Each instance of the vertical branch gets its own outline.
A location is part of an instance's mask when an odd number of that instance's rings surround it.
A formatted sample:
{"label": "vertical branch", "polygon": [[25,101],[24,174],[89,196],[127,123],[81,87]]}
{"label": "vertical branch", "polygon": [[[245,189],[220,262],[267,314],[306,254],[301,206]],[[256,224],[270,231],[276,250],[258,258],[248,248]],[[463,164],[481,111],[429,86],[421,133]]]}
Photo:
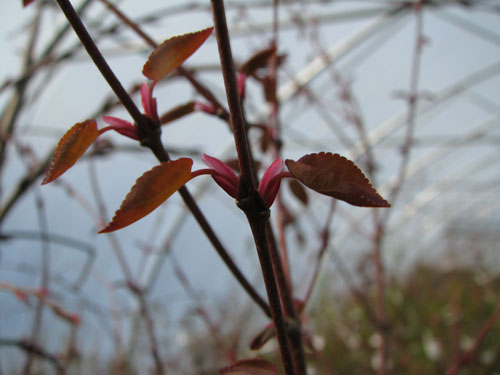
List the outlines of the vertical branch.
{"label": "vertical branch", "polygon": [[[47,218],[46,217],[42,200],[37,189],[35,193],[36,208],[41,235],[42,257],[42,264],[40,284],[40,290],[48,291],[50,271],[50,248],[48,238]],[[7,109],[7,113],[4,112],[2,119],[7,121],[0,124],[1,145],[0,148],[0,170],[5,157],[5,148],[12,132],[16,117],[22,105],[22,100],[26,87],[26,82],[22,82],[17,89],[17,95],[13,97]],[[39,5],[32,24],[32,27],[27,49],[25,53],[23,68],[24,72],[30,69],[32,63],[35,46],[39,35],[39,30],[43,7]],[[44,305],[42,297],[37,302],[32,328],[31,337],[31,343],[36,346],[39,338],[43,316]],[[33,364],[34,356],[33,352],[29,351],[24,366],[24,373],[30,373]]]}
{"label": "vertical branch", "polygon": [[457,375],[459,372],[462,366],[468,363],[474,359],[477,350],[479,346],[487,334],[491,329],[496,321],[500,316],[500,301],[495,311],[492,315],[484,325],[478,334],[476,338],[470,348],[457,359],[455,363],[447,370],[446,375]]}
{"label": "vertical branch", "polygon": [[[409,90],[408,97],[408,106],[407,125],[404,143],[401,150],[401,160],[399,168],[398,175],[395,185],[389,195],[389,201],[394,203],[401,190],[407,175],[408,164],[410,159],[410,152],[413,142],[414,131],[416,124],[416,113],[418,98],[418,88],[420,73],[422,49],[425,41],[423,33],[422,0],[413,5],[416,17],[415,22],[415,45],[412,64]],[[381,338],[381,342],[379,348],[380,366],[378,370],[378,375],[385,375],[387,372],[387,366],[389,347],[389,324],[387,320],[385,302],[385,274],[382,251],[382,242],[389,216],[392,211],[388,210],[382,218],[377,211],[373,210],[374,231],[373,240],[374,247],[373,254],[375,266],[376,280],[376,309],[379,332]]]}
{"label": "vertical branch", "polygon": [[247,216],[255,242],[269,301],[274,325],[276,330],[282,361],[287,375],[303,375],[296,370],[291,355],[289,341],[285,319],[282,309],[271,258],[266,235],[266,225],[268,218],[260,214],[258,209],[252,210],[253,203],[249,202],[249,206],[245,207],[240,206]]}
{"label": "vertical branch", "polygon": [[23,77],[16,86],[16,91],[7,104],[0,117],[0,170],[2,170],[6,155],[6,148],[13,133],[17,117],[18,116],[23,105],[23,102],[27,86],[29,80],[26,76],[32,68],[33,62],[34,51],[36,43],[40,34],[39,31],[40,24],[43,8],[43,4],[39,4],[30,28],[31,28],[29,37],[23,60],[22,66],[21,77]]}
{"label": "vertical branch", "polygon": [[[282,201],[281,193],[278,191],[276,199],[276,220],[278,231],[279,246],[280,252],[276,247],[276,241],[270,223],[267,223],[266,229],[268,242],[276,280],[280,293],[281,301],[285,315],[293,320],[294,327],[289,327],[288,334],[293,364],[296,372],[300,374],[306,374],[305,361],[305,356],[302,344],[302,330],[300,318],[293,299],[293,283],[288,258],[288,250],[286,241],[284,212],[285,208]],[[276,50],[271,59],[270,80],[273,92],[269,120],[273,142],[272,142],[274,157],[275,160],[280,156],[282,143],[281,136],[281,126],[279,116],[280,105],[277,93],[278,81],[278,54],[279,28],[279,0],[273,0],[273,15],[272,38],[271,47]]]}
{"label": "vertical branch", "polygon": [[388,351],[388,329],[386,313],[385,298],[385,273],[382,250],[382,241],[384,230],[384,228],[380,221],[380,217],[375,209],[373,213],[374,223],[374,233],[372,241],[374,246],[373,251],[373,259],[375,267],[375,281],[376,295],[375,299],[376,309],[376,319],[377,323],[376,328],[380,336],[380,343],[378,347],[378,354],[380,362],[377,372],[380,375],[385,375],[387,371]]}
{"label": "vertical branch", "polygon": [[275,238],[269,220],[266,224],[266,232],[267,240],[276,281],[278,287],[282,305],[285,316],[290,319],[288,326],[288,335],[290,342],[291,355],[294,367],[298,374],[306,374],[305,363],[305,355],[302,344],[302,335],[301,320],[294,301],[292,292],[284,270],[276,244]]}
{"label": "vertical branch", "polygon": [[[279,118],[279,101],[277,93],[278,81],[278,56],[279,24],[279,0],[273,0],[273,35],[271,45],[276,51],[273,55],[271,61],[270,77],[272,84],[273,95],[272,96],[271,110],[269,118],[269,125],[272,129],[271,133],[273,138],[273,149],[274,155],[273,159],[277,159],[280,155],[282,142],[281,137],[281,126]],[[293,296],[293,286],[288,258],[288,253],[285,232],[284,208],[280,190],[276,197],[276,205],[277,209],[276,216],[276,220],[278,231],[278,236],[280,247],[280,258],[277,259],[282,263],[283,272],[287,282],[289,291]]]}
{"label": "vertical branch", "polygon": [[[49,60],[51,55],[64,38],[64,37],[71,28],[69,24],[66,24],[57,31],[52,39],[46,46],[36,60],[27,65],[27,58],[32,59],[31,52],[25,54],[26,57],[21,71],[16,82],[15,90],[0,116],[0,174],[3,166],[7,144],[10,140],[10,135],[14,133],[16,122],[20,112],[26,102],[25,94],[28,87],[33,78],[40,71],[40,67],[44,66],[44,61]],[[31,186],[47,169],[50,164],[52,158],[53,152],[49,152],[41,163],[40,162],[36,169],[30,171],[19,181],[17,186],[0,207],[0,226],[17,201],[26,193]],[[93,0],[84,0],[77,9],[77,14],[82,14]],[[27,51],[31,50],[30,46]],[[38,36],[38,32],[34,33]],[[0,198],[2,194],[0,191]]]}
{"label": "vertical branch", "polygon": [[256,182],[253,177],[253,164],[251,158],[247,136],[245,121],[243,115],[236,82],[234,65],[225,13],[224,4],[222,0],[211,0],[213,14],[219,54],[230,114],[230,120],[234,135],[236,150],[238,155],[240,174],[240,195],[247,196],[250,190],[256,190]]}
{"label": "vertical branch", "polygon": [[[161,130],[158,124],[152,124],[147,117],[141,114],[128,94],[110,68],[68,0],[57,0],[79,38],[94,62],[119,99],[126,108],[146,137],[142,145],[149,148],[159,161],[170,161],[170,156],[163,146],[160,136]],[[266,303],[254,289],[234,262],[195,201],[187,188],[183,186],[179,190],[180,195],[205,234],[216,250],[226,265],[249,295],[266,314],[270,317],[270,310]],[[226,116],[227,112],[210,92],[190,74],[182,68],[178,68],[179,72],[188,79],[195,88],[218,108],[222,116]],[[130,27],[151,46],[156,46],[155,42],[133,22],[124,15],[121,11],[106,0],[102,0],[126,25]]]}
{"label": "vertical branch", "polygon": [[[414,4],[415,18],[415,44],[411,72],[409,90],[407,95],[408,109],[406,124],[407,124],[404,142],[401,148],[401,160],[396,181],[389,195],[388,200],[394,204],[400,192],[405,181],[408,170],[408,164],[410,160],[411,150],[413,143],[414,132],[416,125],[416,114],[419,95],[419,83],[421,64],[422,51],[425,43],[425,38],[423,32],[423,8],[421,1]],[[393,211],[387,210],[383,221],[387,222],[388,216]]]}
{"label": "vertical branch", "polygon": [[[43,292],[43,296],[38,299],[35,309],[35,314],[32,328],[31,341],[33,345],[37,345],[39,339],[42,323],[45,304],[45,293],[49,293],[50,271],[50,246],[49,242],[47,218],[44,206],[44,203],[37,188],[34,192],[36,203],[36,208],[41,237],[42,254],[41,277],[39,290]],[[29,374],[31,371],[34,357],[32,352],[28,352],[28,356],[25,363],[24,369],[24,373]]]}
{"label": "vertical branch", "polygon": [[330,239],[330,233],[329,228],[332,221],[336,206],[336,200],[332,200],[328,214],[323,228],[320,233],[321,240],[321,244],[317,253],[313,274],[303,301],[306,305],[307,304],[311,296],[318,277],[321,266],[323,262],[324,256],[328,248],[328,244]]}
{"label": "vertical branch", "polygon": [[170,258],[175,273],[181,285],[190,299],[191,299],[194,304],[196,312],[201,318],[207,327],[213,340],[218,350],[221,354],[225,355],[227,351],[224,341],[218,326],[211,320],[207,310],[203,305],[200,295],[195,290],[191,284],[188,277],[181,267],[176,257],[172,254]]}
{"label": "vertical branch", "polygon": [[[278,291],[277,281],[267,234],[269,211],[266,206],[256,188],[253,165],[247,135],[247,130],[239,98],[228,30],[223,0],[211,0],[215,28],[222,71],[229,108],[230,116],[241,173],[238,198],[238,205],[244,212],[247,217],[254,239],[262,271],[281,354],[282,361],[287,374],[304,374],[305,372],[292,358],[290,350],[290,344],[280,299],[280,292],[287,293],[287,289]],[[298,331],[300,347],[300,327]],[[281,296],[284,299],[292,297],[288,296]]]}

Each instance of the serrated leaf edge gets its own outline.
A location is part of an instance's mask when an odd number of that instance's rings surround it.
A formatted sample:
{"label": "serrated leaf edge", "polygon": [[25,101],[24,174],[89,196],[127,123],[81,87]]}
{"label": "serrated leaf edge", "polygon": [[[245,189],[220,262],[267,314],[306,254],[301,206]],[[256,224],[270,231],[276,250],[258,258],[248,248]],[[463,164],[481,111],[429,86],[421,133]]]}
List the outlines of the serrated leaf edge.
{"label": "serrated leaf edge", "polygon": [[[121,203],[120,208],[116,211],[111,220],[106,226],[106,227],[99,231],[100,234],[112,232],[123,228],[132,224],[141,219],[149,214],[149,213],[134,221],[128,224],[109,230],[109,229],[115,221],[116,218],[122,214],[125,202],[128,202],[133,193],[135,188],[142,183],[142,181],[152,174],[157,170],[164,167],[165,164],[173,163],[182,160],[188,160],[191,162],[189,167],[190,171],[192,167],[192,160],[188,158],[180,158],[180,159],[163,162],[142,174],[136,181]],[[172,195],[168,195],[166,199],[151,211],[150,210],[150,214],[153,211],[168,199]],[[182,186],[190,180],[190,178],[182,185]]]}
{"label": "serrated leaf edge", "polygon": [[54,169],[59,156],[64,145],[68,143],[69,136],[76,136],[83,131],[89,126],[94,126],[97,132],[97,123],[94,119],[90,119],[75,124],[63,135],[57,145],[49,167],[46,173],[44,178],[41,183],[41,185],[47,184],[57,179],[75,164],[85,152],[92,143],[90,143],[80,156],[80,157],[76,159],[66,168],[54,177]]}
{"label": "serrated leaf edge", "polygon": [[143,66],[142,73],[145,77],[158,81],[164,77],[172,72],[175,68],[171,70],[164,74],[161,78],[155,79],[151,78],[145,71],[147,69],[147,65],[150,64],[151,59],[158,54],[161,49],[166,43],[170,43],[177,39],[184,38],[195,35],[200,34],[207,33],[206,37],[195,50],[184,59],[177,67],[181,65],[199,49],[206,41],[213,31],[214,27],[213,26],[207,28],[192,32],[186,33],[180,35],[176,35],[163,41],[162,43],[157,46],[149,56],[147,60]]}
{"label": "serrated leaf edge", "polygon": [[[371,207],[391,207],[390,203],[380,195],[360,168],[351,160],[337,153],[325,152],[306,154],[296,161],[289,159],[286,160],[285,163],[293,177],[299,181],[302,182],[300,179],[294,176],[292,172],[288,166],[288,160],[296,163],[307,157],[314,156],[328,157],[333,156],[333,157],[337,156],[343,159],[351,164],[363,176],[364,180],[367,184],[369,189],[371,189],[374,193],[380,197],[382,201],[386,203],[386,205],[379,205],[374,201],[362,194],[359,195],[360,198],[370,204],[375,204],[376,206]],[[312,190],[317,191],[314,189],[310,188]],[[308,186],[304,184],[305,186],[309,188]],[[348,202],[346,203],[353,204]]]}

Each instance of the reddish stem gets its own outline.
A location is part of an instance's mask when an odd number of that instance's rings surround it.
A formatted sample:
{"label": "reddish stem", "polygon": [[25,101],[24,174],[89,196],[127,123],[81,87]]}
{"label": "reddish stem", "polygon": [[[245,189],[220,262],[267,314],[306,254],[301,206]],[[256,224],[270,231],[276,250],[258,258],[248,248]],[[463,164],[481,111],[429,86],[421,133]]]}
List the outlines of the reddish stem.
{"label": "reddish stem", "polygon": [[449,368],[446,374],[449,375],[457,375],[459,372],[461,367],[466,364],[473,360],[477,350],[479,346],[485,337],[489,332],[498,318],[500,317],[500,301],[495,311],[492,315],[484,325],[478,334],[474,342],[468,350],[460,356],[456,362]]}

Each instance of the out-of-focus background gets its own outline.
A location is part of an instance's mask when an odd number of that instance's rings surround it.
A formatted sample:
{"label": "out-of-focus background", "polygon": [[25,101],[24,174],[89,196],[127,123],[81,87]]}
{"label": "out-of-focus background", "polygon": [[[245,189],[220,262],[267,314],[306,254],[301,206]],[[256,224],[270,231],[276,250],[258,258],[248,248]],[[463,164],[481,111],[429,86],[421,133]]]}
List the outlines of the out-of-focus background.
{"label": "out-of-focus background", "polygon": [[[297,159],[305,154],[322,151],[338,153],[356,162],[383,196],[393,203],[390,209],[359,208],[307,191],[307,200],[284,182],[280,215],[272,208],[273,222],[286,218],[285,234],[296,299],[310,295],[304,315],[310,374],[367,374],[384,367],[386,373],[442,374],[476,343],[478,333],[499,305],[500,225],[499,187],[500,95],[500,6],[497,1],[298,1],[279,1],[278,53],[284,57],[277,77],[283,158]],[[119,134],[106,133],[86,155],[57,182],[41,187],[42,171],[60,137],[76,122],[108,115],[129,119],[67,25],[54,1],[38,1],[23,10],[21,1],[4,1],[0,6],[0,144],[0,374],[22,374],[28,367],[33,374],[69,373],[144,374],[152,369],[148,327],[127,281],[133,280],[144,289],[162,360],[172,374],[212,374],[230,359],[254,356],[277,357],[272,341],[257,352],[248,350],[248,342],[269,322],[236,283],[177,195],[146,218],[112,235],[98,235],[137,178],[156,164],[154,156]],[[140,103],[137,87],[145,80],[140,71],[151,49],[98,0],[73,1],[114,72]],[[207,176],[187,184],[237,264],[261,294],[265,294],[248,224],[235,203]],[[203,152],[228,161],[236,156],[229,125],[217,117],[198,111],[163,127],[163,141],[173,157],[192,156],[198,169]],[[169,37],[213,26],[209,1],[145,2],[128,0],[113,3],[159,42]],[[268,46],[273,38],[273,2],[265,0],[225,1],[234,57],[238,65]],[[226,104],[214,35],[183,65]],[[495,321],[460,374],[496,374],[500,366],[499,323]],[[192,100],[205,101],[184,78],[173,76],[160,82],[155,90],[160,113]],[[249,124],[266,124],[271,112],[258,79],[249,78],[244,106]],[[273,159],[263,127],[253,126],[248,132],[258,160],[266,167]],[[390,343],[387,358],[380,358],[381,338]],[[60,316],[66,313],[78,318],[78,324]],[[310,285],[317,269],[319,273],[314,288]]]}

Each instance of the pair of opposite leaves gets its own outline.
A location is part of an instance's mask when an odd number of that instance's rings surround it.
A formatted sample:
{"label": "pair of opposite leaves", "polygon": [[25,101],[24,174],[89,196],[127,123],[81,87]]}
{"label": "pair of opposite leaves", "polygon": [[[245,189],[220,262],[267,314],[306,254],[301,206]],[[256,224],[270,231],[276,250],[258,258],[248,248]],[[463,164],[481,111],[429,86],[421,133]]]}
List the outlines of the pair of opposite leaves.
{"label": "pair of opposite leaves", "polygon": [[[311,189],[323,194],[345,201],[355,206],[368,207],[390,207],[389,203],[380,196],[355,164],[338,154],[320,153],[306,155],[297,161],[285,160],[290,173],[289,177],[295,178]],[[113,219],[100,233],[115,231],[131,224],[152,212],[193,177],[191,169],[193,162],[190,158],[183,158],[173,161],[163,162],[141,176],[136,182],[116,213]],[[165,41],[151,54],[143,68],[143,74],[154,81],[158,81],[178,67],[198,49],[212,33],[213,27],[196,32],[174,37]],[[53,181],[75,164],[102,132],[97,127],[96,120],[87,120],[73,126],[62,138],[58,144],[50,167],[41,184],[46,184]]]}
{"label": "pair of opposite leaves", "polygon": [[[337,154],[324,153],[306,155],[297,161],[289,160],[285,162],[290,172],[291,177],[295,178],[311,189],[323,194],[345,201],[355,206],[368,207],[388,207],[389,203],[379,195],[356,165],[347,159]],[[115,231],[131,224],[149,214],[166,200],[193,177],[192,168],[193,161],[189,158],[179,158],[181,159],[161,163],[142,175],[136,182],[107,227],[103,229],[101,233]],[[67,160],[74,160],[72,164],[81,156],[92,142],[88,143],[90,139],[95,139],[99,134],[96,123],[93,119],[77,124],[63,137],[59,143],[50,169],[42,183],[44,184],[53,181],[72,165],[67,167]]]}
{"label": "pair of opposite leaves", "polygon": [[[323,194],[345,201],[353,205],[363,207],[390,207],[389,203],[379,195],[356,165],[347,159],[337,154],[324,153],[306,155],[297,161],[289,160],[285,162],[290,172],[291,177],[295,178],[311,189]],[[164,162],[142,175],[137,181],[123,202],[110,223],[100,233],[115,231],[131,224],[150,213],[165,201],[193,177],[192,168],[193,161],[187,157],[172,161]]]}

